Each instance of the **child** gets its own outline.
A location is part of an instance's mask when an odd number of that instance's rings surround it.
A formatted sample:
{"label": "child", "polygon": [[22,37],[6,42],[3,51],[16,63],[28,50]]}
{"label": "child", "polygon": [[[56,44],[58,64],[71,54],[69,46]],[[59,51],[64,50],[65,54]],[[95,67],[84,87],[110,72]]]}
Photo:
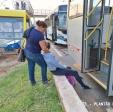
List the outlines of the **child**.
{"label": "child", "polygon": [[[48,68],[49,68],[49,69],[53,74],[54,75],[59,75],[59,76],[63,75],[68,76],[74,76],[75,78],[84,89],[91,89],[91,87],[86,85],[86,84],[83,83],[82,79],[79,75],[77,71],[66,68],[67,67],[63,65],[58,62],[54,55],[50,52],[48,53],[43,53],[43,56]],[[49,50],[50,48],[50,43],[48,42],[46,42],[46,46]]]}

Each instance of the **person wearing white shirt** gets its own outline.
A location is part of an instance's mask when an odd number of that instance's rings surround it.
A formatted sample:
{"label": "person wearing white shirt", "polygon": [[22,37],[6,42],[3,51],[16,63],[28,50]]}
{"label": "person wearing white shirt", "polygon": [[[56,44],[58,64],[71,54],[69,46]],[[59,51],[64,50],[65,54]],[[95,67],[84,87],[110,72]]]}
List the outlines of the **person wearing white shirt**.
{"label": "person wearing white shirt", "polygon": [[[74,76],[75,78],[84,89],[91,89],[91,87],[86,85],[86,84],[83,83],[82,78],[83,77],[80,77],[77,71],[69,69],[65,66],[59,63],[55,57],[51,52],[47,52],[49,53],[43,53],[43,56],[48,68],[53,74],[53,75],[57,75],[62,76],[62,75],[69,76]],[[46,42],[46,46],[49,50],[50,48],[50,43],[48,42]]]}

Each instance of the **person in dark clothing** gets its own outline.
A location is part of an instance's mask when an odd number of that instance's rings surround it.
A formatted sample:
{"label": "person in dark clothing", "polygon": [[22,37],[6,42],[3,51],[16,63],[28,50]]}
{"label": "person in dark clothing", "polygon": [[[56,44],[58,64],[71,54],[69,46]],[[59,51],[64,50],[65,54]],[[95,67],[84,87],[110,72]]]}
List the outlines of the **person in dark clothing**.
{"label": "person in dark clothing", "polygon": [[[44,59],[47,64],[47,66],[49,69],[53,74],[53,75],[57,75],[62,76],[60,75],[70,76],[74,76],[75,78],[84,89],[91,89],[91,87],[83,83],[85,82],[82,81],[82,77],[80,77],[77,71],[69,69],[65,66],[59,63],[53,54],[50,52],[48,53],[47,52],[43,53],[43,55]],[[49,50],[50,48],[50,43],[48,42],[46,42],[46,46]]]}
{"label": "person in dark clothing", "polygon": [[34,74],[35,68],[35,63],[36,63],[41,67],[42,81],[44,84],[50,81],[50,80],[47,79],[47,65],[41,53],[41,49],[42,50],[45,52],[49,52],[49,50],[46,46],[44,37],[44,33],[46,30],[47,26],[45,22],[43,21],[37,21],[36,24],[37,25],[35,29],[34,27],[30,32],[28,39],[27,37],[27,42],[25,47],[24,52],[28,62],[28,68],[30,81],[32,85],[36,85],[34,84],[36,83]]}

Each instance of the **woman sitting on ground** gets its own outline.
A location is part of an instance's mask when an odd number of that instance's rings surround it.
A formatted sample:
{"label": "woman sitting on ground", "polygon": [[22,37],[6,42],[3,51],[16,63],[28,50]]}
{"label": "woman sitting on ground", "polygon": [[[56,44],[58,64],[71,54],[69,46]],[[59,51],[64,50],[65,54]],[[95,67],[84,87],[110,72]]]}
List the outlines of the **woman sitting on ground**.
{"label": "woman sitting on ground", "polygon": [[[83,83],[82,78],[83,77],[80,77],[77,71],[66,68],[66,67],[58,62],[54,55],[50,52],[46,53],[47,52],[43,53],[43,56],[48,68],[49,68],[49,70],[55,75],[63,76],[61,75],[69,76],[74,76],[75,78],[84,89],[91,89],[91,87],[86,85],[86,84]],[[48,42],[46,42],[46,46],[49,50],[50,48],[50,43]]]}

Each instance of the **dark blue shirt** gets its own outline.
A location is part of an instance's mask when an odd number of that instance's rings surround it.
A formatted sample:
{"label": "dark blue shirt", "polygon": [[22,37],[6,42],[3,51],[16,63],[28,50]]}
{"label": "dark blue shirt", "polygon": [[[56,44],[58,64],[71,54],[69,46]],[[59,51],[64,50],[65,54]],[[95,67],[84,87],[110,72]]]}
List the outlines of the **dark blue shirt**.
{"label": "dark blue shirt", "polygon": [[27,42],[25,49],[26,49],[31,52],[34,53],[40,53],[41,52],[41,48],[39,44],[39,41],[45,40],[43,34],[39,31],[36,29],[34,27],[30,33],[30,36],[28,37]]}

